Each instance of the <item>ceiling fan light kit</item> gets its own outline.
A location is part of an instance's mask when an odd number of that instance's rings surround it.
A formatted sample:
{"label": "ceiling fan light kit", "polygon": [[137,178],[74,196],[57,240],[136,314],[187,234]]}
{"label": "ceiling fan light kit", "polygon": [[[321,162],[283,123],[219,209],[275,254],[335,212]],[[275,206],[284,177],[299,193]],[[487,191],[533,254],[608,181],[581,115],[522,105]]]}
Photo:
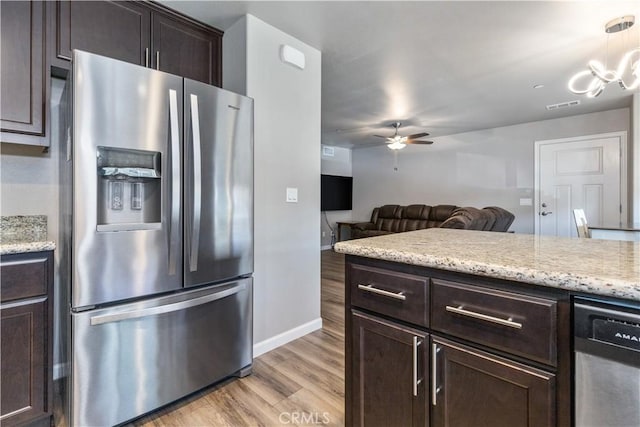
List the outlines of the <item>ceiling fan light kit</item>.
{"label": "ceiling fan light kit", "polygon": [[[640,87],[640,46],[628,50],[620,60],[616,69],[607,69],[605,65],[595,59],[588,62],[588,69],[578,72],[569,80],[568,85],[569,90],[576,94],[584,94],[591,98],[598,97],[609,83],[617,82],[623,90],[634,90]],[[605,33],[610,34],[625,31],[632,27],[635,22],[635,18],[632,14],[608,21],[605,27]],[[624,78],[624,73],[630,69],[630,73],[633,78],[631,82],[627,83]],[[583,84],[582,88],[579,87],[580,83]]]}
{"label": "ceiling fan light kit", "polygon": [[394,150],[398,150],[406,147],[406,144],[403,143],[398,141],[396,141],[392,143],[387,145],[388,148]]}
{"label": "ceiling fan light kit", "polygon": [[403,124],[400,122],[395,122],[390,125],[394,128],[395,132],[391,137],[388,137],[380,135],[373,135],[377,137],[386,139],[388,141],[386,143],[388,148],[394,150],[398,150],[404,148],[408,144],[417,144],[428,145],[433,144],[433,141],[425,141],[418,139],[429,135],[428,133],[424,132],[419,133],[405,136],[399,135],[399,129]]}

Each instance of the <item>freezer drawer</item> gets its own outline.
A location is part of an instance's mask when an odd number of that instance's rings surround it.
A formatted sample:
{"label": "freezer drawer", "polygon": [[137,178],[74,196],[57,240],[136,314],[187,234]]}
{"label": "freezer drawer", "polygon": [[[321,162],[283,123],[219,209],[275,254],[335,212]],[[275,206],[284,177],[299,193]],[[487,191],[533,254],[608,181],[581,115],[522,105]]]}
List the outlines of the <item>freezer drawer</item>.
{"label": "freezer drawer", "polygon": [[72,331],[74,348],[72,363],[72,394],[73,404],[71,423],[78,426],[102,426],[118,424],[153,410],[235,373],[252,362],[252,278],[247,278],[229,283],[124,305],[72,314]]}

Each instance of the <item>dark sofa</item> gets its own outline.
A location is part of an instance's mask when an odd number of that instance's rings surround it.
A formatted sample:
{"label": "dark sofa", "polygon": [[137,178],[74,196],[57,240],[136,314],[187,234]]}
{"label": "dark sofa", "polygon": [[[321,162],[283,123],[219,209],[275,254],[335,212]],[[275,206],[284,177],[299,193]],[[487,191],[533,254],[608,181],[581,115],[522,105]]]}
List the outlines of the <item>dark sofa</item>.
{"label": "dark sofa", "polygon": [[481,209],[470,207],[459,207],[452,205],[439,205],[433,206],[417,204],[408,206],[392,205],[386,205],[374,208],[370,222],[355,223],[351,227],[351,235],[354,239],[436,227],[458,229],[466,229],[492,231],[507,231],[515,218],[513,214],[499,207],[488,207]]}

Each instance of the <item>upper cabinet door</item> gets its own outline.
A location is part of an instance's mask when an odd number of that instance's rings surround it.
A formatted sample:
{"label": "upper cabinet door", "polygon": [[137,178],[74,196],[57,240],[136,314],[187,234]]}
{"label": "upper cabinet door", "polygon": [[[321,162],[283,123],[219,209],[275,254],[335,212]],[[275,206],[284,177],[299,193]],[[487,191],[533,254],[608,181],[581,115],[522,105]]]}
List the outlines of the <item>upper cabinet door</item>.
{"label": "upper cabinet door", "polygon": [[[40,136],[44,135],[45,117],[45,69],[44,65],[45,27],[45,15],[43,3],[38,1],[27,2],[15,1],[2,1],[0,5],[1,27],[0,43],[1,61],[0,73],[1,107],[0,127],[3,132],[19,133]],[[2,134],[2,142],[17,142],[12,139],[12,134]]]}
{"label": "upper cabinet door", "polygon": [[152,41],[152,66],[156,69],[206,83],[221,86],[221,63],[219,59],[221,50],[222,33],[205,29],[186,22],[182,22],[160,13],[154,13],[152,17],[152,26],[153,30]]}
{"label": "upper cabinet door", "polygon": [[56,53],[58,58],[70,60],[72,56],[71,49],[78,49],[140,65],[148,65],[150,25],[150,10],[143,5],[134,2],[112,1],[63,1],[58,3],[57,15],[58,35]]}

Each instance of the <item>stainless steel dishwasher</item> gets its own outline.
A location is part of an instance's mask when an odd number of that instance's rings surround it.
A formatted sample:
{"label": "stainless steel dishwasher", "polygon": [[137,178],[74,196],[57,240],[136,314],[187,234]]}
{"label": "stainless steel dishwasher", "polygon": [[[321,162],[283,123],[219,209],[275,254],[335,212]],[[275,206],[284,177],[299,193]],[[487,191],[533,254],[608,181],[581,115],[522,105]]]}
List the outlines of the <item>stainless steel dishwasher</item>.
{"label": "stainless steel dishwasher", "polygon": [[575,427],[604,427],[640,427],[640,304],[614,304],[597,300],[585,299],[576,299],[574,305],[575,387]]}

